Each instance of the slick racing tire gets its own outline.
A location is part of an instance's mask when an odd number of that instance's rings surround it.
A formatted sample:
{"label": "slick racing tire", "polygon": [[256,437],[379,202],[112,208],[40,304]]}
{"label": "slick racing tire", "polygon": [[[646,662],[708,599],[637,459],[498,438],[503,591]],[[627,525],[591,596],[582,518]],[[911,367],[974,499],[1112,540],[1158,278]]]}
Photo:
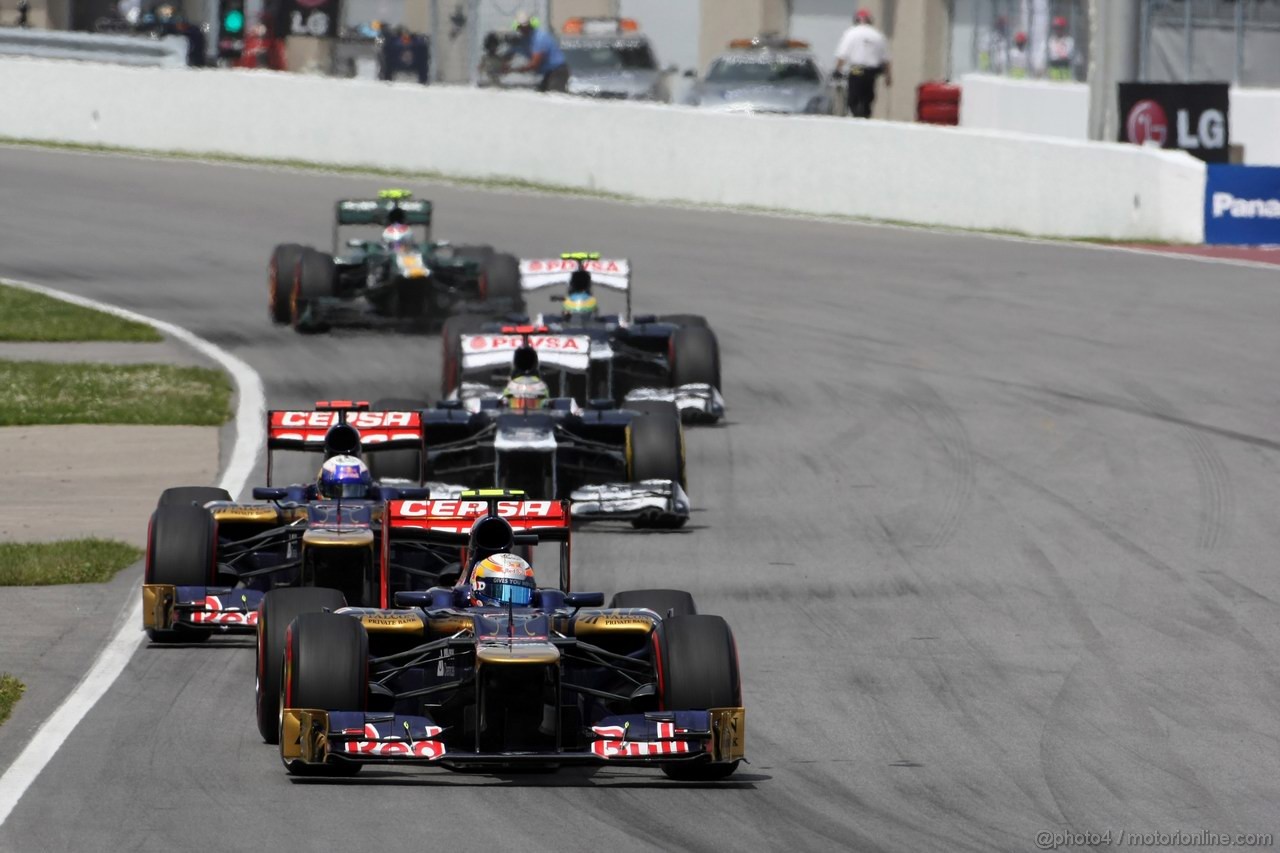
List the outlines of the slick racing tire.
{"label": "slick racing tire", "polygon": [[645,608],[653,611],[665,619],[671,617],[696,615],[697,612],[693,597],[689,592],[681,590],[663,589],[648,589],[622,591],[615,594],[610,604],[610,608]]}
{"label": "slick racing tire", "polygon": [[[366,707],[368,656],[368,636],[360,621],[350,616],[328,613],[302,613],[291,623],[286,643],[289,659],[285,667],[288,677],[280,691],[282,707],[318,709],[328,711],[362,711]],[[344,762],[332,765],[307,765],[286,761],[287,771],[294,775],[319,776],[351,776],[361,769],[360,765]]]}
{"label": "slick racing tire", "polygon": [[669,315],[659,315],[657,318],[658,322],[676,325],[683,327],[708,327],[708,323],[705,317],[701,315],[687,314],[671,314]]}
{"label": "slick racing tire", "polygon": [[264,597],[259,607],[257,631],[256,684],[256,712],[259,731],[266,743],[273,744],[278,742],[280,719],[281,669],[285,648],[285,636],[290,623],[301,614],[336,610],[347,605],[344,596],[336,590],[321,588],[285,588],[269,591]]}
{"label": "slick racing tire", "polygon": [[481,299],[499,313],[522,313],[525,309],[518,259],[511,255],[496,253],[484,264],[481,275]]}
{"label": "slick racing tire", "polygon": [[677,406],[671,401],[646,400],[628,404],[627,408],[638,413],[628,428],[628,454],[629,480],[635,482],[652,479],[672,480],[687,488],[683,432]]}
{"label": "slick racing tire", "polygon": [[[372,475],[376,480],[398,479],[419,482],[421,472],[420,451],[412,449],[403,450],[379,450],[365,454]],[[394,398],[385,398],[375,402],[371,411],[419,411],[429,408],[429,403],[425,400]]]}
{"label": "slick racing tire", "polygon": [[[145,583],[181,586],[207,586],[212,584],[216,575],[216,526],[211,513],[192,502],[160,504],[150,519],[144,575]],[[148,637],[156,643],[200,642],[208,638],[209,633],[204,631],[166,630],[148,629]]]}
{"label": "slick racing tire", "polygon": [[441,330],[443,353],[441,389],[441,397],[445,398],[461,384],[461,336],[480,332],[486,323],[493,322],[490,317],[479,314],[461,314],[448,317]]}
{"label": "slick racing tire", "polygon": [[291,318],[290,296],[294,270],[305,247],[297,244],[280,244],[275,247],[268,265],[268,299],[270,316],[273,323],[282,325],[290,322]]}
{"label": "slick racing tire", "polygon": [[719,389],[721,380],[718,341],[713,331],[709,328],[696,326],[685,326],[676,330],[671,336],[669,358],[671,366],[671,382],[673,387],[696,383],[707,384]]}
{"label": "slick racing tire", "polygon": [[203,505],[212,501],[232,501],[232,496],[225,490],[220,488],[203,486],[185,486],[166,488],[162,493],[158,502],[158,506],[178,505]]}
{"label": "slick racing tire", "polygon": [[[658,645],[662,677],[659,693],[665,710],[702,710],[725,707],[741,707],[741,684],[736,646],[731,630],[722,617],[709,615],[686,615],[664,619],[658,629]],[[677,780],[708,781],[726,778],[736,770],[737,762],[721,764],[667,764],[662,767],[667,776]]]}
{"label": "slick racing tire", "polygon": [[316,301],[322,298],[335,296],[337,292],[337,276],[331,255],[310,249],[304,249],[299,255],[299,260],[295,266],[290,301],[290,323],[297,332],[320,332],[328,330],[328,326],[308,315],[308,309],[315,309]]}

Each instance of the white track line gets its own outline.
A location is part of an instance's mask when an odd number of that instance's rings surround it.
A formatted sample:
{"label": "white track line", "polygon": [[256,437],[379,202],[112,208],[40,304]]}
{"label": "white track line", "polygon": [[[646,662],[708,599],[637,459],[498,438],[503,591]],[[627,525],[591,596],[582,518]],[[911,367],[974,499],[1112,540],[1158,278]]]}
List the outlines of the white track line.
{"label": "white track line", "polygon": [[[29,744],[0,777],[0,826],[4,823],[24,795],[78,724],[118,678],[145,636],[141,628],[141,598],[132,587],[133,600],[117,629],[78,685],[36,732]],[[235,417],[235,440],[230,458],[219,485],[233,495],[238,495],[246,486],[265,440],[265,398],[261,377],[246,362],[179,326],[94,300],[30,283],[0,278],[0,283],[31,291],[129,320],[146,324],[182,342],[216,362],[231,375],[236,386],[238,401]]]}

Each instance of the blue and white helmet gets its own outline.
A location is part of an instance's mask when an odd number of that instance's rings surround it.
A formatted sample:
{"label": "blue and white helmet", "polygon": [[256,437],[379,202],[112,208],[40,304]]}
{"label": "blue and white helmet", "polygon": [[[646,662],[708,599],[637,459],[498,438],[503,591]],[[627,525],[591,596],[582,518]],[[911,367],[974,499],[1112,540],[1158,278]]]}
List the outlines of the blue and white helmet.
{"label": "blue and white helmet", "polygon": [[363,499],[369,496],[373,480],[370,471],[363,461],[353,456],[339,455],[327,459],[323,464],[318,477],[317,490],[319,497],[326,499]]}

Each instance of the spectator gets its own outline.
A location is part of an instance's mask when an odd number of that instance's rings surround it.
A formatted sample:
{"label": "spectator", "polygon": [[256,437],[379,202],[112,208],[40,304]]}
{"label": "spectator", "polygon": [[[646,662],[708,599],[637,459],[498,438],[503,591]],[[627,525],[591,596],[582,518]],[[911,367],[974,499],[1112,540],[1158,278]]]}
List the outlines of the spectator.
{"label": "spectator", "polygon": [[1052,22],[1052,29],[1048,44],[1048,75],[1051,80],[1070,81],[1074,79],[1077,60],[1074,39],[1068,32],[1068,20],[1064,17],[1055,17]]}
{"label": "spectator", "polygon": [[514,46],[514,52],[528,58],[528,62],[525,66],[505,68],[509,73],[534,73],[542,75],[536,90],[540,92],[566,92],[569,75],[569,71],[565,58],[555,37],[546,29],[539,26],[537,19],[531,19],[527,12],[519,12],[516,18],[515,25],[519,40]]}
{"label": "spectator", "polygon": [[1003,74],[1007,72],[1009,56],[1009,43],[1007,17],[1001,15],[996,18],[992,29],[986,32],[983,36],[979,54],[979,69],[996,74]]}
{"label": "spectator", "polygon": [[847,99],[850,115],[857,118],[870,118],[876,93],[875,88],[877,78],[883,73],[887,87],[892,85],[888,46],[885,37],[873,26],[874,22],[869,10],[860,9],[854,17],[852,26],[844,32],[837,48],[835,74],[838,78],[848,63]]}
{"label": "spectator", "polygon": [[1027,48],[1028,38],[1026,32],[1017,32],[1014,37],[1013,45],[1009,52],[1009,76],[1015,78],[1026,78],[1028,74],[1028,52]]}

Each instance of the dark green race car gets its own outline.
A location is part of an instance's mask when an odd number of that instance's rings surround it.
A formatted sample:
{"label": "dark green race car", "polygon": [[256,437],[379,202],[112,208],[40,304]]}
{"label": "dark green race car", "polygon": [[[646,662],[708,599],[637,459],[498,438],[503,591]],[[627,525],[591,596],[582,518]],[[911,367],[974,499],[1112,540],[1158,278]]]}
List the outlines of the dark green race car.
{"label": "dark green race car", "polygon": [[[392,326],[437,329],[448,316],[459,313],[501,314],[524,311],[518,260],[513,255],[497,253],[488,245],[455,245],[430,240],[432,204],[425,200],[414,200],[406,190],[383,190],[376,199],[339,200],[336,205],[331,254],[297,244],[276,245],[268,267],[269,309],[273,322],[292,325],[299,332],[323,332],[335,325]],[[379,237],[341,240],[344,227],[382,228]]]}

